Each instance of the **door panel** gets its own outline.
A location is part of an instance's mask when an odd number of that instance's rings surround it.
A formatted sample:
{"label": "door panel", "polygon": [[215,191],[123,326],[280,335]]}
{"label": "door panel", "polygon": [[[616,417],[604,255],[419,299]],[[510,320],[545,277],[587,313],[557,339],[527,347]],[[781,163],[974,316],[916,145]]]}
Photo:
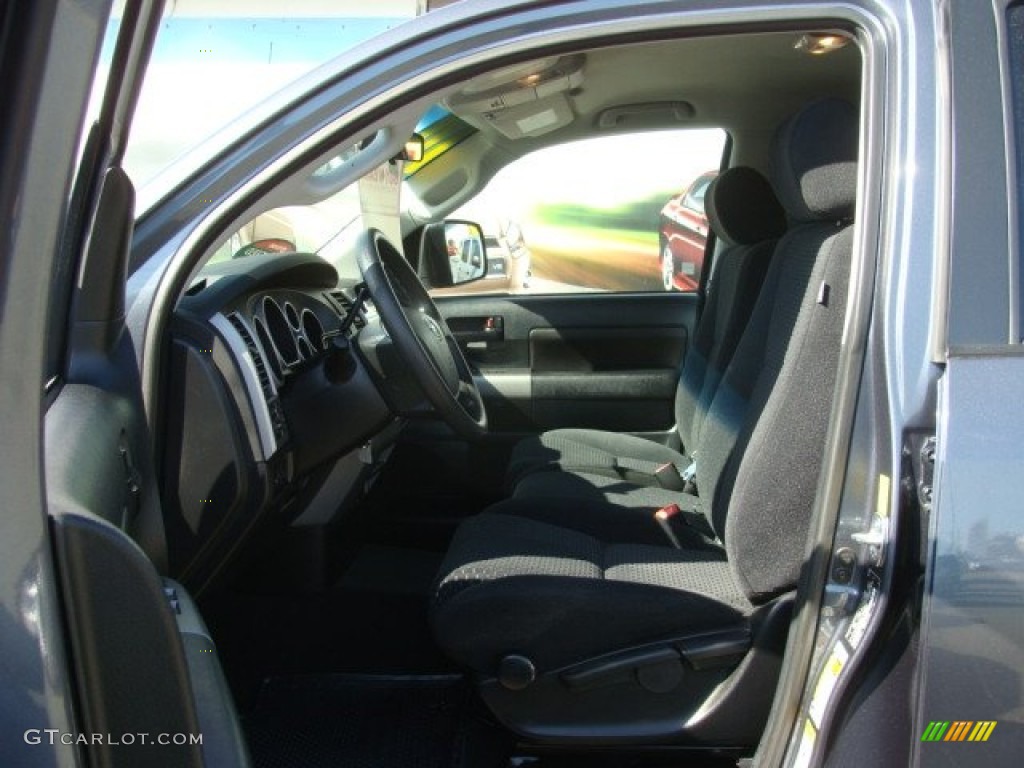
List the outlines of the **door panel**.
{"label": "door panel", "polygon": [[469,360],[479,374],[478,381],[487,405],[492,432],[531,432],[563,427],[581,427],[645,433],[665,433],[674,425],[673,404],[678,371],[696,319],[697,296],[693,294],[618,294],[592,293],[566,295],[440,298],[436,300]]}
{"label": "door panel", "polygon": [[63,363],[51,380],[44,422],[45,481],[53,558],[71,661],[67,670],[76,691],[76,718],[79,734],[94,734],[88,742],[74,741],[81,761],[98,766],[247,766],[248,758],[232,700],[223,682],[213,644],[184,589],[165,578],[166,547],[149,431],[134,346],[125,326],[125,279],[134,218],[134,187],[120,165],[142,76],[162,14],[163,0],[124,4],[101,108],[82,155],[63,238],[65,269],[55,274],[54,291],[68,311],[68,334],[53,341]]}
{"label": "door panel", "polygon": [[682,326],[660,326],[627,328],[585,327],[574,326],[566,328],[534,328],[529,334],[531,368],[534,373],[567,372],[626,371],[656,368],[674,369],[678,367],[686,340],[686,329]]}
{"label": "door panel", "polygon": [[[1011,712],[1019,712],[1024,684],[1024,622],[1020,619],[1024,598],[1024,507],[1024,458],[1019,447],[1024,419],[1019,397],[1024,379],[1024,357],[994,349],[985,353],[958,354],[949,358],[939,388],[938,429],[923,611],[915,733],[925,733],[929,722],[971,717],[973,721],[999,721]],[[1004,765],[1020,759],[1020,722],[998,722],[991,740],[980,744],[971,764]],[[941,765],[944,761],[933,744],[921,744],[919,765]],[[1007,728],[1000,739],[999,728]]]}

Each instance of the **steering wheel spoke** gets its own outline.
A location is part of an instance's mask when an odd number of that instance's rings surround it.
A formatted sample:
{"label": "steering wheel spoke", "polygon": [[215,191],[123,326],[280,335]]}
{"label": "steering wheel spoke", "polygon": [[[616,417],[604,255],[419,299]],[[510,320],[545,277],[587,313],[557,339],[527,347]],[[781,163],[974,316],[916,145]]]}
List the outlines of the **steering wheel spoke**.
{"label": "steering wheel spoke", "polygon": [[358,251],[358,262],[375,307],[395,347],[438,415],[458,434],[468,439],[477,439],[487,433],[487,417],[483,399],[476,385],[470,368],[446,322],[431,299],[426,289],[404,257],[378,230],[370,229],[365,232]]}

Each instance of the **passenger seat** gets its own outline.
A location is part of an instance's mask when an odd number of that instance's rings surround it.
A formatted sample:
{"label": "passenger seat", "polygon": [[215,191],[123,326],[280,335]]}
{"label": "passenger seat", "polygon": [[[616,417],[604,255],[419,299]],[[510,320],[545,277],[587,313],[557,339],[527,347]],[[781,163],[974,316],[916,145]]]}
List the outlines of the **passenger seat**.
{"label": "passenger seat", "polygon": [[783,126],[776,141],[775,186],[794,224],[778,245],[759,301],[708,413],[701,440],[702,511],[720,543],[702,541],[684,524],[678,526],[679,545],[649,539],[659,529],[651,515],[605,503],[602,508],[619,514],[587,515],[594,507],[566,500],[510,499],[460,524],[438,576],[431,615],[435,638],[449,656],[473,672],[483,698],[501,721],[522,735],[550,743],[592,743],[596,732],[608,743],[631,742],[751,747],[763,729],[779,672],[796,587],[803,570],[837,378],[848,294],[857,182],[858,123],[856,110],[846,102],[830,99],[812,103]]}
{"label": "passenger seat", "polygon": [[539,471],[557,470],[590,473],[639,485],[683,489],[685,483],[681,476],[691,464],[705,416],[721,377],[733,355],[761,289],[776,241],[786,230],[786,215],[766,178],[750,167],[734,167],[723,172],[710,184],[705,199],[708,219],[716,237],[728,246],[716,258],[704,309],[682,367],[675,397],[676,432],[681,446],[681,451],[634,435],[583,429],[558,429],[525,439],[514,448],[507,474],[507,486],[511,491],[525,477]]}

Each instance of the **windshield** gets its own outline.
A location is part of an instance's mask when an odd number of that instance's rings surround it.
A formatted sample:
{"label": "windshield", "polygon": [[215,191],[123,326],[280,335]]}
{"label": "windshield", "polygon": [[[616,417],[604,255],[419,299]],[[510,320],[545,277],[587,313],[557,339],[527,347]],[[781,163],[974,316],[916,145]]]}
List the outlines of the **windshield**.
{"label": "windshield", "polygon": [[[143,186],[184,153],[286,85],[348,49],[417,15],[418,0],[386,0],[369,3],[358,0],[291,0],[286,4],[265,0],[178,0],[168,3],[147,72],[128,143],[124,166],[137,189]],[[97,78],[106,81],[113,45],[107,45],[103,53]],[[116,12],[109,25],[115,31],[121,16]]]}
{"label": "windshield", "polygon": [[260,215],[235,232],[217,248],[204,268],[230,259],[241,258],[257,253],[272,253],[298,251],[310,253],[317,253],[341,270],[353,238],[363,229],[351,226],[362,220],[362,209],[358,186],[353,184],[319,203],[311,205],[279,207]]}

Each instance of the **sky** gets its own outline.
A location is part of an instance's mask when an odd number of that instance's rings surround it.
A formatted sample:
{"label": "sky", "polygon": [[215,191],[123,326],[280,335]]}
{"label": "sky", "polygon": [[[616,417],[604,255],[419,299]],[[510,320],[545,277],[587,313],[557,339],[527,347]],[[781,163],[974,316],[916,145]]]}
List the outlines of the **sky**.
{"label": "sky", "polygon": [[[162,21],[129,140],[125,166],[138,188],[174,159],[252,107],[301,76],[352,47],[405,21],[416,13],[416,0],[387,0],[373,3],[338,0],[290,0],[285,5],[277,0],[171,0]],[[118,23],[116,16],[109,24],[97,78],[100,83],[106,82]],[[98,115],[100,91],[93,90],[92,113]]]}
{"label": "sky", "polygon": [[[129,141],[125,166],[139,188],[178,156],[294,80],[350,48],[414,16],[421,4],[416,0],[290,0],[285,6],[278,0],[169,0],[146,78]],[[512,165],[492,183],[503,197],[530,199],[536,203],[570,201],[596,206],[610,206],[660,190],[681,188],[700,173],[719,166],[724,136],[720,131],[686,131],[634,137],[604,137],[599,145],[586,142],[541,151]],[[109,67],[117,21],[111,22],[101,60],[101,83]],[[94,94],[94,109],[98,111],[98,92]],[[289,19],[279,17],[284,6]]]}

